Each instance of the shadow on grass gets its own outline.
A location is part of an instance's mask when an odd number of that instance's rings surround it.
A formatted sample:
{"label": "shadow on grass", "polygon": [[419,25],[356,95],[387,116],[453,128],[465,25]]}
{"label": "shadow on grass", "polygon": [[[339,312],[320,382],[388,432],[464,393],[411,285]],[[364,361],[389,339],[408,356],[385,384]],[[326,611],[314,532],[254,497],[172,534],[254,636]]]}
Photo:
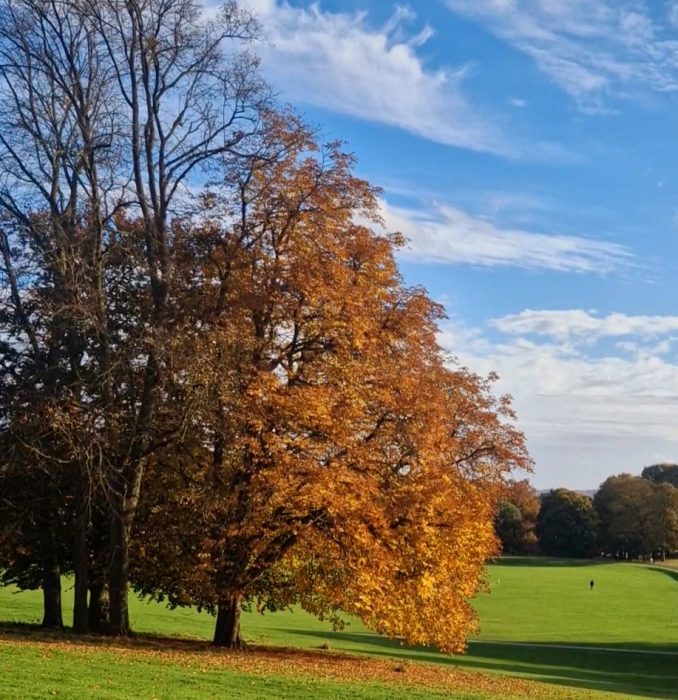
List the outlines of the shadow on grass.
{"label": "shadow on grass", "polygon": [[171,652],[180,651],[200,652],[215,649],[212,645],[203,639],[190,636],[174,635],[160,635],[141,632],[132,632],[129,637],[113,637],[103,634],[75,634],[69,626],[61,630],[43,628],[38,624],[7,621],[0,621],[0,639],[5,641],[20,640],[50,643],[59,643],[66,642],[73,645],[98,646],[102,648],[115,647],[132,647],[160,651],[166,650]]}
{"label": "shadow on grass", "polygon": [[498,567],[570,567],[587,567],[599,565],[615,563],[614,560],[606,559],[578,559],[558,558],[538,556],[504,556],[491,562],[493,566]]}
{"label": "shadow on grass", "polygon": [[678,583],[678,571],[671,569],[660,566],[662,565],[653,566],[651,565],[646,567],[647,570],[657,573],[660,573],[669,577]]}
{"label": "shadow on grass", "polygon": [[[347,653],[431,663],[444,667],[497,673],[510,676],[520,676],[561,686],[617,692],[648,698],[675,698],[678,685],[678,644],[660,646],[646,643],[602,644],[580,644],[575,648],[554,648],[558,641],[524,644],[507,644],[479,641],[470,642],[468,655],[448,656],[429,648],[406,647],[373,633],[329,632],[285,628],[284,633],[302,638],[315,638],[319,644],[328,643],[333,652]],[[0,623],[0,640],[19,639],[79,645],[96,645],[102,648],[133,647],[171,653],[222,653],[205,641],[142,634],[126,639],[74,635],[71,631],[53,632],[44,630],[37,625],[9,623]],[[317,650],[253,645],[252,649],[283,656],[287,654],[326,654]],[[668,651],[674,655],[657,653]]]}
{"label": "shadow on grass", "polygon": [[[541,644],[515,645],[476,641],[470,643],[468,655],[446,656],[432,649],[406,647],[378,635],[367,633],[327,632],[286,629],[288,634],[317,638],[342,651],[390,657],[437,664],[451,667],[525,677],[557,685],[624,693],[649,698],[675,698],[678,685],[678,645],[620,644],[594,644],[578,645],[581,649],[561,649],[548,645],[558,645],[557,641]],[[663,651],[676,652],[674,656],[658,653]],[[624,651],[633,648],[641,653]]]}
{"label": "shadow on grass", "polygon": [[608,558],[584,559],[559,558],[540,556],[518,556],[506,555],[491,561],[493,567],[537,568],[576,567],[586,567],[615,564],[621,566],[635,565],[643,567],[650,571],[660,572],[678,581],[678,567],[666,566],[663,562],[659,561],[652,565],[644,561],[625,561]]}

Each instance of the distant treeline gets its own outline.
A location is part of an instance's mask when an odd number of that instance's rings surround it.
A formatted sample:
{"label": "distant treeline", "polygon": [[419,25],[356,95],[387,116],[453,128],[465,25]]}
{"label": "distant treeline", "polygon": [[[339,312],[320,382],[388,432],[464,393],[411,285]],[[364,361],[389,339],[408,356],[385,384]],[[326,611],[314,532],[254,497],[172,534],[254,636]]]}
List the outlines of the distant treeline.
{"label": "distant treeline", "polygon": [[495,519],[495,528],[505,554],[543,554],[551,556],[586,558],[602,555],[623,559],[663,558],[678,550],[678,464],[656,464],[644,468],[639,476],[624,473],[607,478],[592,497],[564,488],[559,488],[540,494],[524,480],[512,482],[507,489],[504,500],[500,504]]}

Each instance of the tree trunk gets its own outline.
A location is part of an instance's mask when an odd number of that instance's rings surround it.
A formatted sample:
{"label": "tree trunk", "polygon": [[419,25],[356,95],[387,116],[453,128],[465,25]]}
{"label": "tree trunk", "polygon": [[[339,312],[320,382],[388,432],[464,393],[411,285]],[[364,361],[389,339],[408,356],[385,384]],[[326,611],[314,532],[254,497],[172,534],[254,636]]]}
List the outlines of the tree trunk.
{"label": "tree trunk", "polygon": [[[88,603],[87,599],[88,589],[88,549],[87,534],[89,517],[87,505],[83,490],[83,483],[78,483],[76,498],[77,517],[74,540],[74,574],[75,578],[74,587],[73,631],[78,634],[88,634],[89,628]],[[81,474],[80,479],[84,478]]]}
{"label": "tree trunk", "polygon": [[59,570],[55,572],[49,572],[43,579],[43,595],[44,613],[41,625],[43,628],[63,630],[63,622],[61,600],[61,588]]}
{"label": "tree trunk", "polygon": [[63,629],[63,621],[61,599],[61,593],[60,566],[57,557],[54,528],[53,524],[47,523],[42,534],[42,559],[43,577],[42,582],[44,611],[42,623],[42,627],[50,629]]}
{"label": "tree trunk", "polygon": [[238,593],[220,601],[218,607],[213,644],[219,646],[234,649],[243,649],[245,645],[240,633],[240,611],[242,598]]}
{"label": "tree trunk", "polygon": [[139,500],[142,478],[144,470],[143,462],[139,461],[131,470],[131,478],[123,483],[116,491],[120,494],[117,507],[113,508],[110,533],[110,544],[112,551],[108,580],[110,607],[110,620],[109,633],[114,636],[129,636],[130,632],[128,601],[129,575],[129,546],[133,522]]}
{"label": "tree trunk", "polygon": [[90,584],[90,593],[88,615],[89,630],[93,633],[104,634],[109,631],[109,608],[110,604],[108,588],[106,584],[101,582]]}
{"label": "tree trunk", "polygon": [[112,552],[108,581],[110,605],[110,618],[109,633],[114,636],[129,636],[130,632],[128,606],[129,556],[128,538],[123,515],[114,512],[112,516],[110,536]]}

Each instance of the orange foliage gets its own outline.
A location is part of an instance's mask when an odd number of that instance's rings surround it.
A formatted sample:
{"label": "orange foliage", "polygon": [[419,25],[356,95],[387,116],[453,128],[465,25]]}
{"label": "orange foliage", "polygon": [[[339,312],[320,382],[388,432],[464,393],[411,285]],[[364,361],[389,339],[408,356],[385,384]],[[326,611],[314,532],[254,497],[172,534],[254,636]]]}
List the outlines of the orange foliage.
{"label": "orange foliage", "polygon": [[476,621],[468,602],[482,584],[483,562],[497,550],[491,517],[505,478],[512,469],[530,467],[522,435],[512,427],[509,401],[492,395],[490,383],[446,359],[436,341],[436,322],[442,312],[421,290],[404,288],[392,253],[400,237],[377,235],[367,224],[378,222],[375,190],[351,174],[352,161],[335,143],[319,150],[308,133],[287,117],[273,117],[261,157],[248,172],[233,173],[241,182],[238,199],[226,199],[217,190],[206,197],[205,220],[176,231],[177,246],[186,247],[182,275],[187,296],[176,301],[192,311],[175,377],[195,396],[184,440],[153,460],[139,518],[140,544],[136,554],[136,582],[143,591],[213,608],[228,599],[258,598],[262,606],[297,602],[321,616],[348,611],[382,633],[459,652]]}

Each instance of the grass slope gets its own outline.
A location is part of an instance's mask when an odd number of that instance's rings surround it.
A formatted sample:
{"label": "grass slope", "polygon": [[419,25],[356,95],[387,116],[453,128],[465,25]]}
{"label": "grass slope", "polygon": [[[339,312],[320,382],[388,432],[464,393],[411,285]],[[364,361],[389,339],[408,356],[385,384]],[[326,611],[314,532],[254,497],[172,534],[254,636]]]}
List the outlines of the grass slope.
{"label": "grass slope", "polygon": [[[493,593],[480,595],[476,603],[483,629],[477,640],[471,642],[468,656],[450,658],[428,649],[411,649],[374,635],[353,620],[344,631],[332,632],[327,625],[299,611],[263,615],[245,614],[243,622],[245,637],[257,643],[308,648],[329,644],[332,649],[380,657],[433,662],[451,668],[482,670],[532,678],[574,688],[623,692],[640,697],[675,697],[678,684],[678,621],[675,616],[677,572],[655,567],[630,564],[586,563],[558,560],[507,558],[490,567],[489,575]],[[131,607],[132,626],[140,632],[210,639],[213,618],[188,609],[171,611],[157,604],[134,600]],[[0,588],[0,621],[39,622],[40,595],[28,591],[17,595]],[[556,648],[548,645],[577,645],[579,649]],[[300,689],[289,697],[305,697]],[[589,579],[595,580],[594,591],[589,590]],[[267,697],[286,697],[271,691]],[[629,649],[652,653],[629,653]],[[676,652],[675,656],[655,652]],[[580,697],[591,697],[585,690]],[[329,697],[341,697],[332,692]]]}
{"label": "grass slope", "polygon": [[[366,698],[377,700],[401,700],[451,697],[441,689],[399,688],[389,684],[344,682],[315,678],[308,674],[289,676],[206,666],[198,661],[136,654],[132,657],[127,653],[109,649],[48,648],[24,644],[13,646],[0,644],[0,668],[12,670],[1,678],[0,698],[43,698],[51,696],[66,697],[70,700],[160,698],[176,700],[227,697],[257,700],[261,698],[288,698],[298,700],[313,700],[323,696],[337,699]],[[460,693],[457,698],[482,698],[477,694]]]}

